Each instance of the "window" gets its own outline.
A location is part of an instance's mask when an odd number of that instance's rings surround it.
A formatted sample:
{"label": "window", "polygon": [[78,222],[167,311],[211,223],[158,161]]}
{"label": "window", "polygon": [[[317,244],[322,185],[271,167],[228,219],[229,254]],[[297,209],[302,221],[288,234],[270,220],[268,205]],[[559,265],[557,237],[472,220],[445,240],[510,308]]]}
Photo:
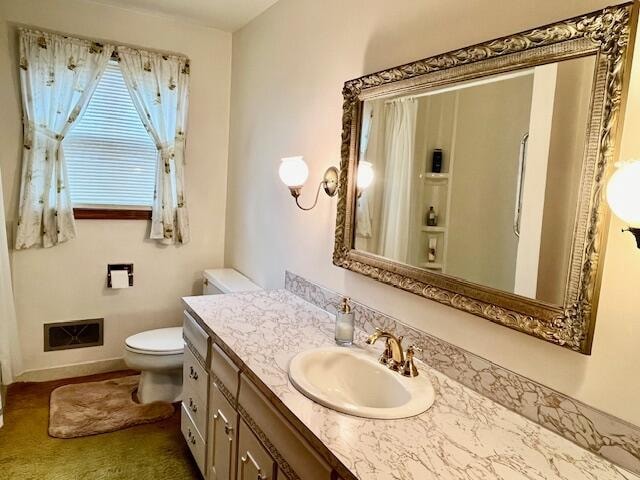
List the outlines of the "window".
{"label": "window", "polygon": [[[143,125],[133,104],[117,62],[111,61],[108,66],[83,114],[63,141],[64,152],[67,163],[71,199],[76,210],[76,218],[109,218],[107,209],[134,210],[149,210],[152,204],[155,182],[157,151],[155,144]],[[89,209],[105,209],[102,213],[98,212],[96,216],[86,215]],[[85,214],[77,216],[78,210]]]}

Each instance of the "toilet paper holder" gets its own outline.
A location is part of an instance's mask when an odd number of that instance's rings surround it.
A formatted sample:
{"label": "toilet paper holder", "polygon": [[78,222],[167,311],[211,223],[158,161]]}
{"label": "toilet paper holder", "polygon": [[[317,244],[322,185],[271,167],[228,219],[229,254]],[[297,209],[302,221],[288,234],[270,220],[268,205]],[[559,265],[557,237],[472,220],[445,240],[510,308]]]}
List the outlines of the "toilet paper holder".
{"label": "toilet paper holder", "polygon": [[111,272],[114,271],[121,271],[123,270],[128,272],[128,278],[129,286],[132,287],[134,283],[133,282],[133,264],[107,264],[107,287],[112,289]]}

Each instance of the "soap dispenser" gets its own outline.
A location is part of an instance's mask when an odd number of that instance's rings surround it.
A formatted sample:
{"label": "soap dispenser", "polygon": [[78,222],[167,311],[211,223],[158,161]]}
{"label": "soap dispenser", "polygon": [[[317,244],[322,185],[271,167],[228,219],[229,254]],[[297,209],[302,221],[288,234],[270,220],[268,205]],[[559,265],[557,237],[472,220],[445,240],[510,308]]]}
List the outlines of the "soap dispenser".
{"label": "soap dispenser", "polygon": [[354,314],[352,311],[349,297],[342,298],[342,303],[336,315],[335,336],[335,341],[338,345],[345,346],[349,346],[353,344],[354,332]]}

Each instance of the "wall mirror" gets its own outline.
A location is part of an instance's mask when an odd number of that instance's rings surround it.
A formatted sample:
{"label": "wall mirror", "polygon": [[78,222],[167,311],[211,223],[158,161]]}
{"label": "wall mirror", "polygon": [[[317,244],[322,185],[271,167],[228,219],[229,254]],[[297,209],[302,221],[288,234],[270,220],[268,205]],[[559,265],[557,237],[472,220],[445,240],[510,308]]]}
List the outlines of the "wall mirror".
{"label": "wall mirror", "polygon": [[[602,197],[604,180],[615,158],[635,14],[634,4],[625,4],[347,81],[344,88],[343,143],[334,264],[582,353],[590,353],[608,216]],[[358,189],[358,176],[373,172],[374,180],[366,189]]]}

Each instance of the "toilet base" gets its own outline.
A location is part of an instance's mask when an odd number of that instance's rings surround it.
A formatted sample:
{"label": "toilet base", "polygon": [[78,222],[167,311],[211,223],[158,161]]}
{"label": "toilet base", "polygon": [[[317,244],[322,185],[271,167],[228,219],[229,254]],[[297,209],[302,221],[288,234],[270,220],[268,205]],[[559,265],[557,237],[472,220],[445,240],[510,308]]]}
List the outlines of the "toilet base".
{"label": "toilet base", "polygon": [[157,401],[173,403],[180,401],[182,394],[182,368],[178,369],[165,371],[155,371],[143,370],[140,375],[140,379],[138,387],[137,396],[140,403],[145,404]]}

